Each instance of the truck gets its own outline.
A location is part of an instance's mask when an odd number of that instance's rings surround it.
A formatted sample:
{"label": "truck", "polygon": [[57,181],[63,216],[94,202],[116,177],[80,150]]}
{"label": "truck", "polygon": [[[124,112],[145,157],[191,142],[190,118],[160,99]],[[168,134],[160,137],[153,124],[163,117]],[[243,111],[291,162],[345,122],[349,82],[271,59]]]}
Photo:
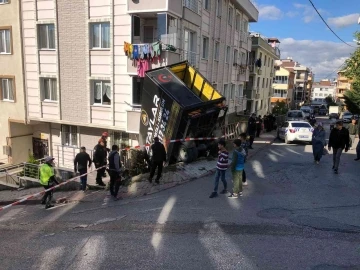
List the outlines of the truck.
{"label": "truck", "polygon": [[329,106],[329,115],[331,114],[335,114],[335,113],[339,115],[341,111],[340,108],[340,106]]}
{"label": "truck", "polygon": [[[202,74],[186,61],[146,71],[145,75],[141,97],[141,112],[140,117],[139,140],[140,145],[146,145],[146,150],[151,157],[151,146],[156,136],[164,144],[167,154],[167,162],[170,164],[175,163],[180,161],[188,163],[196,160],[199,156],[208,154],[215,151],[217,154],[217,147],[216,142],[209,140],[184,140],[187,138],[197,138],[212,137],[216,128],[222,125],[228,109],[226,105],[225,97],[220,94]],[[170,140],[178,140],[175,142],[170,142]]]}

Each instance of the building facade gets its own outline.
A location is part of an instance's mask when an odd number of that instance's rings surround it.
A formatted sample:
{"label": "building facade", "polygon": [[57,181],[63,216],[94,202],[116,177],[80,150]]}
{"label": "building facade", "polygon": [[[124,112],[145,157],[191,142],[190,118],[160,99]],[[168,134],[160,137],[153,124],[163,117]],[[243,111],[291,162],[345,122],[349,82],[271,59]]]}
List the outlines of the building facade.
{"label": "building facade", "polygon": [[30,127],[26,125],[26,111],[25,107],[22,56],[21,36],[20,13],[20,6],[19,1],[0,0],[0,128],[1,132],[0,141],[0,163],[8,163],[24,161],[27,157],[32,149],[32,131]]}
{"label": "building facade", "polygon": [[271,103],[273,107],[277,102],[284,102],[288,105],[289,109],[294,107],[294,90],[295,82],[294,84],[295,76],[295,72],[289,68],[290,69],[286,69],[280,66],[275,71],[275,75],[273,79]]}
{"label": "building facade", "polygon": [[137,0],[105,0],[101,1],[85,0],[60,1],[54,0],[22,0],[21,14],[23,27],[25,75],[28,115],[29,122],[33,128],[33,137],[38,141],[39,149],[34,149],[38,156],[44,153],[52,155],[56,158],[60,166],[71,166],[72,160],[79,147],[84,146],[92,150],[102,132],[106,131],[110,133],[110,144],[117,144],[121,146],[137,145],[140,120],[143,71],[186,60],[196,67],[227,99],[230,114],[245,110],[243,94],[244,85],[249,76],[248,63],[248,54],[251,48],[251,42],[248,31],[249,23],[258,21],[258,11],[251,1],[228,0],[224,1],[218,0],[167,0],[157,1]]}
{"label": "building facade", "polygon": [[338,71],[337,76],[337,82],[336,97],[336,101],[340,101],[338,102],[343,103],[345,102],[344,95],[346,92],[352,89],[352,81],[345,76],[345,71]]}
{"label": "building facade", "polygon": [[324,104],[328,103],[324,100],[330,96],[332,97],[335,102],[336,98],[336,87],[335,83],[329,80],[322,80],[322,81],[314,83],[311,95],[311,103],[314,104]]}
{"label": "building facade", "polygon": [[280,51],[276,44],[280,43],[278,39],[274,38],[267,38],[257,33],[251,34],[252,42],[252,47],[250,55],[250,73],[249,82],[247,83],[245,92],[247,100],[247,111],[251,113],[255,113],[258,115],[264,115],[271,111],[272,84],[275,73],[275,61],[280,59]]}

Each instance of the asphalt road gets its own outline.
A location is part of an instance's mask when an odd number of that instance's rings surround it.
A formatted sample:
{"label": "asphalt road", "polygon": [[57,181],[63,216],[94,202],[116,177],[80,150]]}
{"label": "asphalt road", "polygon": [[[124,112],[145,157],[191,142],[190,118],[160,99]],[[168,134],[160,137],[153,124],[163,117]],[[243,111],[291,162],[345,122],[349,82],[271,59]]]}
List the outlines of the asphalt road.
{"label": "asphalt road", "polygon": [[63,205],[47,211],[38,205],[21,205],[0,214],[0,269],[38,269],[186,269],[348,269],[360,269],[360,163],[354,161],[354,151],[344,154],[339,175],[334,175],[331,169],[331,156],[325,156],[319,166],[313,163],[311,146],[303,144],[286,145],[279,141],[260,152],[246,165],[249,182],[241,199],[231,200],[224,195],[209,200],[213,185],[213,176],[200,179],[178,187],[145,197],[117,202],[108,201],[102,192],[93,194],[83,202]]}

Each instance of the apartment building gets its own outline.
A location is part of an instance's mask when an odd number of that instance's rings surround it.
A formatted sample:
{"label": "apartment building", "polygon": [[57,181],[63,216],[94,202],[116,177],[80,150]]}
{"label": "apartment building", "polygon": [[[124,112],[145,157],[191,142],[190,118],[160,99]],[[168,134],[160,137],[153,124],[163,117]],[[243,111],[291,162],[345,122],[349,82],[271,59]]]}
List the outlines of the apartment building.
{"label": "apartment building", "polygon": [[247,100],[247,111],[251,113],[254,112],[259,115],[264,115],[270,112],[271,106],[272,86],[273,78],[275,75],[275,61],[280,59],[280,51],[278,47],[279,41],[277,38],[267,38],[258,33],[251,33],[252,45],[250,56],[250,73],[249,82],[247,83],[245,92]]}
{"label": "apartment building", "polygon": [[307,88],[306,91],[305,98],[307,102],[311,100],[311,96],[314,82],[315,82],[315,75],[313,71],[312,73],[311,69],[308,76],[307,84]]}
{"label": "apartment building", "polygon": [[28,115],[29,121],[33,128],[33,138],[39,141],[34,151],[39,158],[43,153],[53,155],[57,160],[59,166],[67,167],[72,165],[72,160],[80,145],[92,150],[104,130],[110,133],[109,144],[128,145],[137,145],[141,107],[141,93],[144,69],[151,69],[185,60],[189,61],[221,92],[227,97],[230,115],[244,110],[243,87],[249,76],[247,65],[251,42],[248,32],[249,23],[258,21],[258,11],[251,1],[230,0],[163,0],[159,1],[137,0],[77,0],[67,1],[45,0],[22,0],[21,12],[23,29],[25,74]]}
{"label": "apartment building", "polygon": [[0,148],[0,163],[14,163],[22,161],[27,158],[32,148],[32,131],[30,127],[26,125],[26,117],[23,84],[22,49],[21,42],[20,9],[19,1],[0,0]]}
{"label": "apartment building", "polygon": [[352,85],[352,81],[345,76],[345,71],[341,70],[342,71],[338,71],[337,76],[337,85],[336,96],[336,100],[342,103],[346,102],[345,101],[344,97],[344,93],[349,90],[351,90]]}
{"label": "apartment building", "polygon": [[294,70],[290,68],[286,69],[280,66],[279,67],[275,69],[275,75],[273,79],[272,89],[271,103],[273,107],[277,102],[284,102],[288,105],[289,109],[294,107],[294,99],[293,99],[295,91],[294,92],[295,84],[295,74]]}
{"label": "apartment building", "polygon": [[325,98],[331,96],[335,101],[336,97],[336,86],[334,82],[326,79],[327,80],[322,80],[313,84],[313,89],[311,95],[311,103],[314,104],[326,104]]}

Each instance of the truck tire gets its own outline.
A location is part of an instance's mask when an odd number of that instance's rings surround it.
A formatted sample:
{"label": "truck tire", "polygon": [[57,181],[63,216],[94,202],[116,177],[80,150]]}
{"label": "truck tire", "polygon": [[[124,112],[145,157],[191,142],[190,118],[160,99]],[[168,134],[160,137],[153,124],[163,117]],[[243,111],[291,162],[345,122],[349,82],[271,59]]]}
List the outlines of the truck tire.
{"label": "truck tire", "polygon": [[188,158],[188,149],[185,145],[181,145],[179,148],[178,161],[185,162],[187,162]]}

